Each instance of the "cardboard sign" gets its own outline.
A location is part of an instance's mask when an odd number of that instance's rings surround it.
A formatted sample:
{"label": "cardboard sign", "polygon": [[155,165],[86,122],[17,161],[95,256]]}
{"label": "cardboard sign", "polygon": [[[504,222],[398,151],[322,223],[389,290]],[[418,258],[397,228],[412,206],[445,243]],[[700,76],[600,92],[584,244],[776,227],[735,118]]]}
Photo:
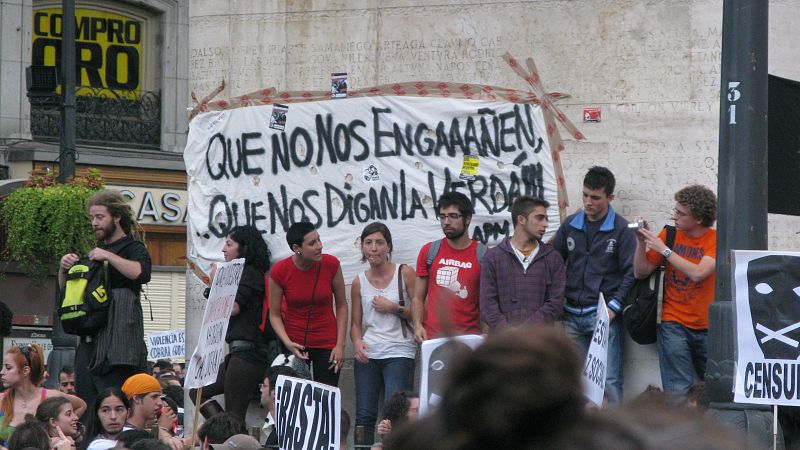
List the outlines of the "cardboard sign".
{"label": "cardboard sign", "polygon": [[515,198],[529,194],[549,200],[547,242],[554,234],[560,224],[556,175],[541,107],[504,101],[430,97],[373,96],[293,103],[284,131],[268,127],[275,106],[253,106],[199,114],[192,120],[184,156],[188,177],[189,208],[188,227],[193,259],[217,260],[226,235],[234,225],[254,225],[263,235],[276,261],[291,255],[284,236],[291,224],[305,219],[315,224],[325,245],[324,251],[340,259],[345,280],[350,280],[363,270],[359,245],[353,245],[365,225],[378,220],[386,224],[394,235],[407,238],[394,248],[393,257],[396,261],[414,262],[423,243],[442,238],[442,230],[436,219],[435,203],[444,191],[458,191],[471,199],[475,209],[468,235],[492,246],[513,233],[510,210]]}
{"label": "cardboard sign", "polygon": [[433,339],[423,342],[421,346],[421,361],[420,403],[419,410],[420,415],[424,415],[429,411],[439,405],[445,386],[444,381],[444,375],[455,357],[461,352],[474,350],[484,341],[484,337],[479,335],[463,335],[459,336]]}
{"label": "cardboard sign", "polygon": [[598,302],[595,327],[582,374],[583,390],[586,397],[601,409],[602,407],[606,381],[608,348],[609,332],[610,319],[603,294],[600,292]]}
{"label": "cardboard sign", "polygon": [[275,393],[276,429],[279,448],[283,450],[303,450],[308,449],[339,450],[340,446],[341,422],[341,396],[338,388],[323,384],[297,378],[279,375],[276,381]]}
{"label": "cardboard sign", "polygon": [[197,346],[189,362],[185,379],[185,388],[199,388],[215,381],[219,367],[223,360],[225,348],[225,339],[229,321],[245,262],[242,257],[226,263],[220,263],[213,281],[204,313]]}
{"label": "cardboard sign", "polygon": [[800,315],[800,252],[747,251],[733,250],[735,316],[737,344],[734,402],[741,403],[800,406]]}
{"label": "cardboard sign", "polygon": [[160,359],[185,359],[185,329],[179,329],[153,333],[147,335],[146,342],[148,349],[148,361],[156,361]]}

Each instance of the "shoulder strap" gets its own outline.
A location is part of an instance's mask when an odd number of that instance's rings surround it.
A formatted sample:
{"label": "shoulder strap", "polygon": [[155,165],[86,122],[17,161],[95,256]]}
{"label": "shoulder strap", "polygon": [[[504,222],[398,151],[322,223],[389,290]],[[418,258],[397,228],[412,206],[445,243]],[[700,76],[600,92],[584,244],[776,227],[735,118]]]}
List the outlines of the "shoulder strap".
{"label": "shoulder strap", "polygon": [[[657,285],[656,288],[658,292],[657,301],[657,308],[656,323],[661,324],[665,286],[664,280],[666,264],[666,259],[664,259],[660,267],[656,269],[657,277],[656,281]],[[676,228],[671,225],[665,225],[666,233],[666,241],[665,243],[668,248],[672,249],[675,242],[676,234]]]}
{"label": "shoulder strap", "polygon": [[666,237],[666,241],[665,243],[668,248],[672,249],[673,246],[675,242],[676,234],[676,229],[674,226],[670,225],[665,225],[666,231],[667,229]]}
{"label": "shoulder strap", "polygon": [[314,300],[316,288],[319,280],[322,265],[322,261],[320,261],[318,267],[314,284],[311,293],[310,303],[309,307],[309,311],[307,319],[303,341],[304,348],[307,344],[307,338],[309,329],[310,321],[313,309]]}
{"label": "shoulder strap", "polygon": [[[404,287],[403,268],[406,264],[400,264],[397,271],[398,285],[398,292],[399,298],[398,305],[401,307],[405,307],[404,294],[403,295]],[[406,320],[401,316],[399,318],[401,325],[401,329],[403,337],[406,338],[409,332],[409,326]]]}
{"label": "shoulder strap", "polygon": [[268,284],[269,277],[268,272],[265,272],[263,278],[264,280],[265,292],[263,300],[261,322],[259,326],[259,330],[263,333],[265,331],[268,318],[269,298],[269,282]]}
{"label": "shoulder strap", "polygon": [[479,266],[482,262],[482,260],[486,253],[488,249],[486,245],[480,242],[477,242],[477,259]]}
{"label": "shoulder strap", "polygon": [[432,241],[427,255],[426,266],[428,272],[429,272],[434,260],[440,249],[442,242],[443,238],[442,240],[438,240]]}
{"label": "shoulder strap", "polygon": [[398,302],[399,306],[405,306],[404,296],[403,291],[404,291],[403,287],[404,281],[402,273],[403,268],[406,264],[399,264],[397,271],[398,287],[398,292],[399,300]]}

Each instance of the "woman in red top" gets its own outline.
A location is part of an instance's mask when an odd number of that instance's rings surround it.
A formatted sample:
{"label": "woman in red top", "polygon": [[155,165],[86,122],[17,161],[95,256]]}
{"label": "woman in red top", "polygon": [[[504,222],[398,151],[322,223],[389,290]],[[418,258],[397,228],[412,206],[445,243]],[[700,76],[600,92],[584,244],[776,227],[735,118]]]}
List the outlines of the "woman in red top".
{"label": "woman in red top", "polygon": [[[306,222],[292,224],[286,235],[287,243],[294,254],[276,264],[272,269],[269,281],[269,317],[275,333],[290,352],[311,365],[314,381],[334,386],[338,386],[339,372],[343,365],[348,309],[345,296],[345,286],[339,260],[333,256],[322,253],[323,244],[313,224]],[[285,308],[281,311],[282,300]]]}

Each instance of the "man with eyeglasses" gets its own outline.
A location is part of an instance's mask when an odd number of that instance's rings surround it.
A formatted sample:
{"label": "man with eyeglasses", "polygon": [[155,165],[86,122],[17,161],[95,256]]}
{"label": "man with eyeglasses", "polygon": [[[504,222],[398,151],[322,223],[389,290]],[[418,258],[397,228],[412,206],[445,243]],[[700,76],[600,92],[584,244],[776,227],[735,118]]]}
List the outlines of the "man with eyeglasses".
{"label": "man with eyeglasses", "polygon": [[72,366],[66,365],[61,368],[59,373],[58,380],[58,389],[60,392],[72,395],[76,395],[75,388],[75,375]]}
{"label": "man with eyeglasses", "polygon": [[441,241],[427,243],[420,250],[416,267],[417,280],[412,301],[412,312],[415,338],[420,344],[425,340],[455,334],[481,334],[481,328],[479,320],[480,259],[486,248],[468,236],[468,228],[474,211],[472,203],[465,195],[457,192],[448,192],[441,195],[437,203],[437,213],[440,224],[445,236]]}
{"label": "man with eyeglasses", "polygon": [[597,307],[600,293],[602,293],[606,303],[610,319],[606,379],[606,387],[610,405],[620,405],[623,399],[623,363],[622,359],[624,331],[621,315],[625,296],[634,282],[633,261],[636,240],[628,225],[628,221],[615,211],[611,204],[614,198],[615,177],[607,167],[594,166],[589,169],[584,177],[582,191],[583,209],[567,217],[561,225],[553,241],[554,248],[563,258],[567,267],[563,323],[566,333],[578,346],[582,357],[586,358],[597,321]]}
{"label": "man with eyeglasses", "polygon": [[264,443],[265,448],[274,449],[279,448],[276,425],[275,396],[275,387],[278,376],[282,375],[292,377],[297,377],[296,373],[291,367],[283,365],[279,365],[268,368],[264,380],[259,386],[261,394],[260,401],[262,407],[266,408],[267,412],[264,423],[262,427],[262,435],[267,437]]}
{"label": "man with eyeglasses", "polygon": [[657,333],[660,368],[663,388],[673,404],[680,405],[696,379],[704,380],[706,366],[707,348],[708,308],[714,298],[715,282],[716,230],[711,228],[716,219],[717,203],[716,195],[708,187],[693,184],[675,193],[675,205],[672,216],[676,230],[675,243],[671,249],[666,246],[666,229],[656,236],[646,227],[639,230],[634,262],[636,278],[645,278],[665,260],[666,266],[662,314]]}

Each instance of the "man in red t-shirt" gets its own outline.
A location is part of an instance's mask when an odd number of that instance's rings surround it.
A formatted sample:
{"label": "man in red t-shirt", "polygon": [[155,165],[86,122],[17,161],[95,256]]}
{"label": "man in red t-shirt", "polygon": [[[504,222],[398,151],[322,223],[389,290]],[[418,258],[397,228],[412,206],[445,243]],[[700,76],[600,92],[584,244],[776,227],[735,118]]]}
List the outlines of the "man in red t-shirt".
{"label": "man in red t-shirt", "polygon": [[665,245],[666,229],[657,236],[645,228],[638,231],[638,238],[634,261],[634,269],[637,279],[646,277],[665,260],[666,268],[664,279],[665,288],[661,322],[658,327],[659,360],[663,388],[676,402],[681,402],[696,378],[703,380],[705,375],[707,350],[708,308],[714,297],[715,283],[716,231],[711,228],[716,219],[717,202],[715,194],[705,186],[693,185],[682,189],[675,194],[676,203],[672,215],[676,230],[675,242],[671,249]]}
{"label": "man in red t-shirt", "polygon": [[481,334],[481,328],[479,322],[479,299],[480,267],[478,259],[478,242],[471,239],[467,232],[474,210],[471,202],[465,195],[457,192],[447,192],[440,197],[437,204],[439,221],[445,236],[431,265],[427,265],[428,256],[432,243],[425,244],[419,252],[416,268],[417,281],[412,301],[412,313],[416,340],[420,343],[425,340],[453,334]]}

